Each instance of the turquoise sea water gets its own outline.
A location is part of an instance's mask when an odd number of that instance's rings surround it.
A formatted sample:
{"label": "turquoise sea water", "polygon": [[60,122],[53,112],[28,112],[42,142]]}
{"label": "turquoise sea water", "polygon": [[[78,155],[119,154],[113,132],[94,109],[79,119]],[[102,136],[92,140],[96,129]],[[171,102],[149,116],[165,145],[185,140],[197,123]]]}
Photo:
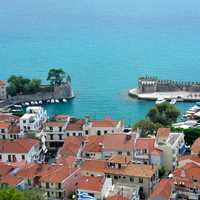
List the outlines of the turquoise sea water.
{"label": "turquoise sea water", "polygon": [[[127,94],[128,89],[136,86],[138,77],[145,74],[158,76],[164,79],[191,80],[199,80],[200,70],[200,0],[170,0],[166,1],[158,0],[69,0],[28,0],[0,0],[0,79],[6,79],[12,74],[18,74],[45,80],[49,67],[62,66],[72,77],[73,85],[77,98],[67,104],[47,106],[48,114],[65,113],[80,117],[87,115],[97,118],[108,116],[118,119],[125,119],[128,124],[142,118],[154,102],[139,101],[129,98]],[[178,104],[181,109],[187,109],[192,104]]]}

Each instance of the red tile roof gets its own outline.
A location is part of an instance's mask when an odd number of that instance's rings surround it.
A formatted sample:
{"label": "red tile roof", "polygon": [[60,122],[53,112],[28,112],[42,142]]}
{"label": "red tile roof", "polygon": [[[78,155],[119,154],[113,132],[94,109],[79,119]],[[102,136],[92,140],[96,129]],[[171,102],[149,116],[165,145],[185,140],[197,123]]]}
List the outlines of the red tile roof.
{"label": "red tile roof", "polygon": [[23,138],[25,139],[19,139],[11,141],[10,140],[6,140],[0,141],[0,153],[25,153],[29,152],[34,145],[38,145],[40,142],[39,140],[35,139],[25,138],[27,139]]}
{"label": "red tile roof", "polygon": [[9,122],[5,122],[1,121],[0,124],[0,129],[8,129],[9,128],[11,124]]}
{"label": "red tile roof", "polygon": [[0,182],[3,184],[8,184],[10,186],[14,186],[15,187],[16,186],[23,181],[23,178],[21,178],[8,174],[4,176],[3,175],[0,179]]}
{"label": "red tile roof", "polygon": [[[186,165],[181,168],[177,168],[174,172],[173,174],[174,178],[174,183],[177,185],[181,184],[182,185],[189,188],[199,188],[200,190],[200,182],[199,184],[200,178],[200,166],[194,163],[187,163]],[[197,182],[192,181],[194,180],[197,180]]]}
{"label": "red tile roof", "polygon": [[127,135],[123,133],[124,134],[116,134],[106,135],[105,134],[103,143],[104,147],[104,150],[132,150],[134,148],[135,140],[135,134]]}
{"label": "red tile roof", "polygon": [[0,80],[0,86],[2,86],[6,85],[6,81],[2,80]]}
{"label": "red tile roof", "polygon": [[90,136],[85,139],[85,143],[86,143],[84,148],[83,151],[88,152],[101,152],[103,147],[103,144],[104,136],[99,136],[93,135],[95,136]]}
{"label": "red tile roof", "polygon": [[161,137],[164,138],[162,137],[166,138],[170,136],[169,135],[171,131],[171,129],[169,128],[159,128],[157,132],[157,137]]}
{"label": "red tile roof", "polygon": [[100,120],[96,120],[92,121],[92,126],[95,127],[116,127],[118,125],[119,121],[112,120],[111,118],[107,118]]}
{"label": "red tile roof", "polygon": [[60,121],[49,121],[47,122],[46,123],[46,127],[64,127],[66,124],[66,122]]}
{"label": "red tile roof", "polygon": [[130,156],[122,155],[113,155],[108,161],[108,162],[113,163],[123,164],[127,164],[131,161],[131,157]]}
{"label": "red tile roof", "polygon": [[200,153],[200,137],[196,139],[191,147],[191,150],[192,152],[197,154]]}
{"label": "red tile roof", "polygon": [[83,121],[85,120],[77,120],[73,121],[70,121],[66,128],[67,131],[77,131],[82,130],[82,128],[85,122]]}
{"label": "red tile roof", "polygon": [[185,156],[181,156],[177,159],[180,161],[187,160],[191,162],[192,161],[200,164],[200,156],[196,155],[183,155]]}
{"label": "red tile roof", "polygon": [[46,172],[43,173],[41,179],[40,178],[41,182],[57,183],[60,183],[64,181],[69,175],[75,171],[75,169],[70,168],[66,166],[60,165],[55,165],[55,166]]}
{"label": "red tile roof", "polygon": [[150,152],[154,150],[155,138],[140,138],[136,139],[135,145],[135,149],[148,149]]}
{"label": "red tile roof", "polygon": [[0,176],[6,175],[7,174],[13,170],[15,168],[11,166],[4,163],[0,162]]}
{"label": "red tile roof", "polygon": [[84,171],[97,172],[104,173],[105,170],[107,166],[107,162],[104,160],[87,160],[82,164],[81,169]]}
{"label": "red tile roof", "polygon": [[162,198],[164,200],[169,200],[172,192],[172,181],[168,179],[162,179],[155,187],[153,191],[150,196],[150,199],[157,198]]}
{"label": "red tile roof", "polygon": [[114,195],[116,196],[111,196],[106,198],[106,200],[129,200],[129,198],[121,195]]}
{"label": "red tile roof", "polygon": [[64,144],[59,150],[59,152],[60,156],[64,157],[71,156],[76,156],[79,150],[83,139],[82,137],[70,136],[64,139]]}
{"label": "red tile roof", "polygon": [[80,178],[78,182],[78,186],[77,186],[79,190],[84,190],[95,191],[99,192],[101,191],[105,181],[105,177],[102,176],[98,177],[84,176]]}
{"label": "red tile roof", "polygon": [[9,113],[0,113],[0,121],[7,122],[14,122],[19,121],[19,117],[17,116],[15,116]]}

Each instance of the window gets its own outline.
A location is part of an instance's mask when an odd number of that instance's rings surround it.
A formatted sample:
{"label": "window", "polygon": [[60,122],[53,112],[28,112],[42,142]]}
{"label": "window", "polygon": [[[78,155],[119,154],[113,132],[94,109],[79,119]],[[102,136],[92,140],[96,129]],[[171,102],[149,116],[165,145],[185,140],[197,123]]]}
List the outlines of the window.
{"label": "window", "polygon": [[24,125],[26,122],[26,120],[23,120]]}
{"label": "window", "polygon": [[118,177],[116,176],[114,176],[114,179],[118,179]]}
{"label": "window", "polygon": [[132,177],[130,177],[130,182],[134,182],[134,178]]}
{"label": "window", "polygon": [[130,152],[127,152],[127,155],[130,156]]}
{"label": "window", "polygon": [[25,155],[22,155],[22,160],[25,160]]}
{"label": "window", "polygon": [[53,131],[53,127],[49,127],[50,131]]}
{"label": "window", "polygon": [[86,129],[85,134],[88,135],[88,130],[87,131]]}
{"label": "window", "polygon": [[97,132],[97,135],[101,135],[101,131],[99,129]]}
{"label": "window", "polygon": [[73,136],[76,136],[76,133],[74,131]]}
{"label": "window", "polygon": [[79,136],[82,136],[82,133],[79,133]]}
{"label": "window", "polygon": [[47,195],[49,198],[50,196],[50,192],[48,190]]}
{"label": "window", "polygon": [[143,183],[143,178],[139,178],[139,183]]}
{"label": "window", "polygon": [[5,129],[1,129],[1,133],[5,133]]}
{"label": "window", "polygon": [[5,135],[2,136],[4,140],[6,139]]}
{"label": "window", "polygon": [[122,155],[122,152],[118,152],[118,155]]}
{"label": "window", "polygon": [[104,134],[107,134],[109,132],[106,130],[105,129]]}
{"label": "window", "polygon": [[15,140],[17,138],[15,134],[14,137]]}
{"label": "window", "polygon": [[46,187],[48,190],[49,186],[49,183],[46,183]]}
{"label": "window", "polygon": [[62,132],[62,127],[59,127],[59,132]]}
{"label": "window", "polygon": [[61,183],[58,183],[58,188],[61,189]]}
{"label": "window", "polygon": [[65,135],[69,136],[69,133],[68,133]]}
{"label": "window", "polygon": [[11,162],[11,155],[8,155],[8,162]]}
{"label": "window", "polygon": [[53,135],[51,133],[50,138],[50,140],[53,140]]}
{"label": "window", "polygon": [[2,155],[0,153],[0,161],[2,159]]}
{"label": "window", "polygon": [[62,134],[59,135],[59,140],[62,140]]}
{"label": "window", "polygon": [[59,198],[62,198],[62,194],[63,193],[59,192]]}

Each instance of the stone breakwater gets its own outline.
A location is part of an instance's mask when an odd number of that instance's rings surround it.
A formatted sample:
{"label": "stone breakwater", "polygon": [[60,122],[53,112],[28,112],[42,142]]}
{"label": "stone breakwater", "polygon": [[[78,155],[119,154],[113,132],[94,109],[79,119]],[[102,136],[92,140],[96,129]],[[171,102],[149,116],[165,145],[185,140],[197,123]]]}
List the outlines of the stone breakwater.
{"label": "stone breakwater", "polygon": [[138,87],[133,89],[129,90],[129,95],[133,97],[135,97],[139,99],[154,100],[161,97],[170,100],[175,98],[184,101],[200,101],[200,82],[193,82],[165,80],[159,80],[159,79],[155,77],[151,77],[145,76],[147,77],[140,77],[138,80]]}
{"label": "stone breakwater", "polygon": [[47,91],[43,90],[34,94],[22,95],[18,95],[13,97],[9,97],[0,103],[0,107],[9,107],[16,104],[21,104],[26,102],[37,101],[46,101],[52,99],[71,99],[75,97],[74,94],[73,90],[70,83],[68,82],[65,83],[59,86],[54,86],[52,89],[52,90]]}

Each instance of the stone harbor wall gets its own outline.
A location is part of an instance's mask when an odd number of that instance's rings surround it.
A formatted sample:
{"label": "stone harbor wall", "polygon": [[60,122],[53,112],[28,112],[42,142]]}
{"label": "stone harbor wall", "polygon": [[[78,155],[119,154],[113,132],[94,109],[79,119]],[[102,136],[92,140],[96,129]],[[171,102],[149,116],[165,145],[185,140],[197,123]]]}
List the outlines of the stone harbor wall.
{"label": "stone harbor wall", "polygon": [[19,95],[12,97],[8,97],[5,101],[1,102],[0,103],[0,107],[10,106],[16,104],[27,102],[36,101],[41,101],[39,100],[45,101],[51,99],[70,99],[74,97],[74,93],[70,82],[67,82],[59,86],[55,86],[52,91],[50,90],[48,91],[43,88],[41,92],[38,92],[34,94],[26,95]]}
{"label": "stone harbor wall", "polygon": [[140,77],[138,81],[138,89],[139,93],[144,93],[163,92],[174,92],[179,91],[196,92],[200,92],[200,82],[190,82],[182,81],[164,80],[159,80],[158,78],[154,77]]}

